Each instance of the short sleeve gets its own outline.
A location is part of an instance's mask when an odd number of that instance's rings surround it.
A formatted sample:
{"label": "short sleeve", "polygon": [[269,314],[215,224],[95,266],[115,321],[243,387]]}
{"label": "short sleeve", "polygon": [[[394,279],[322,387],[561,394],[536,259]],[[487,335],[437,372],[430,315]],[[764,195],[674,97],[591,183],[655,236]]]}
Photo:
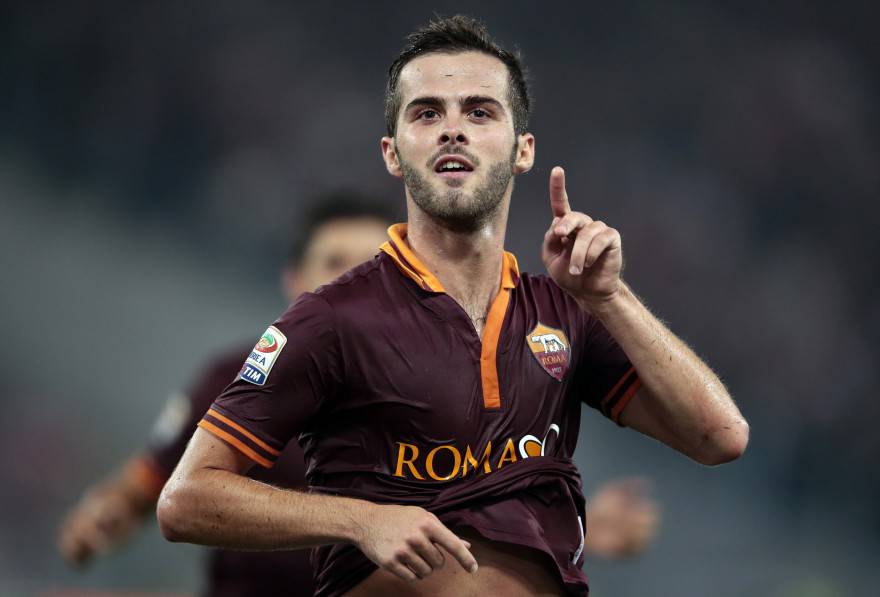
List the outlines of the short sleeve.
{"label": "short sleeve", "polygon": [[584,323],[586,331],[580,354],[577,361],[574,389],[581,401],[598,410],[619,425],[622,411],[635,394],[641,385],[641,380],[626,354],[600,321],[588,315]]}
{"label": "short sleeve", "polygon": [[324,402],[333,399],[342,383],[341,355],[332,309],[326,300],[315,294],[308,293],[301,296],[259,339],[235,379],[215,401],[198,425],[231,445],[259,464],[268,468],[273,466],[285,445],[302,431]]}
{"label": "short sleeve", "polygon": [[202,417],[214,401],[238,374],[243,361],[251,351],[243,347],[239,347],[215,358],[201,370],[184,392],[178,392],[169,397],[153,426],[149,438],[147,454],[155,469],[168,479],[182,456],[190,439]]}

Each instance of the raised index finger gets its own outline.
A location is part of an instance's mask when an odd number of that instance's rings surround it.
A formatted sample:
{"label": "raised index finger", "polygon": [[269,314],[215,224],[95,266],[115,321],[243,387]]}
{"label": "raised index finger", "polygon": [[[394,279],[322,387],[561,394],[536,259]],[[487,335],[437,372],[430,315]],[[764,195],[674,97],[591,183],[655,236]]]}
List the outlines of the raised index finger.
{"label": "raised index finger", "polygon": [[551,169],[549,187],[551,208],[555,217],[562,217],[571,211],[568,200],[565,184],[565,173],[562,167],[557,166]]}
{"label": "raised index finger", "polygon": [[476,572],[478,566],[476,560],[469,550],[465,542],[446,527],[441,525],[441,527],[433,532],[430,537],[431,541],[441,546],[457,560],[466,571],[471,573]]}

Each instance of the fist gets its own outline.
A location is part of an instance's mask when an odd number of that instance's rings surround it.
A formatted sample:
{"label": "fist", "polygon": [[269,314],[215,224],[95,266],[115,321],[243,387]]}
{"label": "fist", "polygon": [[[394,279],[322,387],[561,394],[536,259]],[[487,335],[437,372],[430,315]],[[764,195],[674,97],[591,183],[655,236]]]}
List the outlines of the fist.
{"label": "fist", "polygon": [[586,548],[589,553],[607,559],[619,559],[636,555],[644,551],[656,535],[660,517],[658,504],[649,495],[650,484],[646,479],[635,477],[615,480],[604,485],[588,500],[587,513],[587,529]]}
{"label": "fist", "polygon": [[444,566],[446,558],[444,554],[449,554],[467,571],[472,573],[477,570],[477,563],[470,551],[470,544],[454,534],[434,515],[419,507],[388,505],[376,505],[363,523],[363,533],[356,543],[358,547],[364,554],[381,568],[402,579],[411,581],[425,578],[434,571]]}

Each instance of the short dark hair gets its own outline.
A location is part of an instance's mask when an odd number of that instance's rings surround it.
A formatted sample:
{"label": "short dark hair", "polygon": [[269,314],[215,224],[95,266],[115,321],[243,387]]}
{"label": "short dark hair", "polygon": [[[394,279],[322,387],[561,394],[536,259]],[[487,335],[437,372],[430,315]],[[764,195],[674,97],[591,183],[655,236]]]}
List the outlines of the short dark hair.
{"label": "short dark hair", "polygon": [[526,72],[521,63],[521,57],[518,51],[511,52],[498,45],[490,36],[485,26],[474,18],[462,14],[446,18],[438,17],[414,32],[408,35],[406,45],[390,66],[385,96],[385,122],[388,136],[395,137],[397,121],[401,100],[398,87],[400,74],[405,65],[416,57],[431,53],[457,53],[469,51],[481,52],[496,57],[506,65],[508,72],[508,98],[512,108],[514,129],[517,134],[524,134],[527,129],[531,106],[531,99],[529,93]]}
{"label": "short dark hair", "polygon": [[297,267],[305,254],[308,245],[311,241],[315,230],[319,227],[334,220],[351,219],[375,219],[390,224],[397,220],[397,212],[390,207],[388,203],[380,199],[350,190],[337,190],[317,196],[312,206],[308,209],[298,225],[299,232],[291,243],[288,255],[288,263]]}

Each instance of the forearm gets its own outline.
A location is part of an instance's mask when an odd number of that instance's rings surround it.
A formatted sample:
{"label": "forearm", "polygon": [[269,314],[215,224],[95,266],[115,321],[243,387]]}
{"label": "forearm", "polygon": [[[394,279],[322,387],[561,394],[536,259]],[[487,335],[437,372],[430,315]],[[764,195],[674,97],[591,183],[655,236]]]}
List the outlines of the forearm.
{"label": "forearm", "polygon": [[652,315],[623,282],[613,298],[598,304],[581,304],[599,319],[627,354],[638,373],[644,388],[637,399],[647,402],[639,406],[642,412],[647,412],[660,426],[652,435],[700,462],[715,464],[737,457],[744,449],[748,433],[748,427],[722,382],[706,364],[681,340]]}
{"label": "forearm", "polygon": [[155,510],[156,501],[165,479],[141,455],[130,459],[118,470],[90,488],[66,518],[60,529],[58,545],[63,558],[72,565],[84,565],[95,556],[123,546],[134,531],[140,527]]}
{"label": "forearm", "polygon": [[184,477],[176,472],[163,491],[158,504],[160,526],[167,539],[221,547],[258,550],[277,550],[305,548],[327,543],[356,541],[360,527],[358,523],[373,505],[361,500],[312,494],[276,488],[229,471],[207,468],[193,471]]}

